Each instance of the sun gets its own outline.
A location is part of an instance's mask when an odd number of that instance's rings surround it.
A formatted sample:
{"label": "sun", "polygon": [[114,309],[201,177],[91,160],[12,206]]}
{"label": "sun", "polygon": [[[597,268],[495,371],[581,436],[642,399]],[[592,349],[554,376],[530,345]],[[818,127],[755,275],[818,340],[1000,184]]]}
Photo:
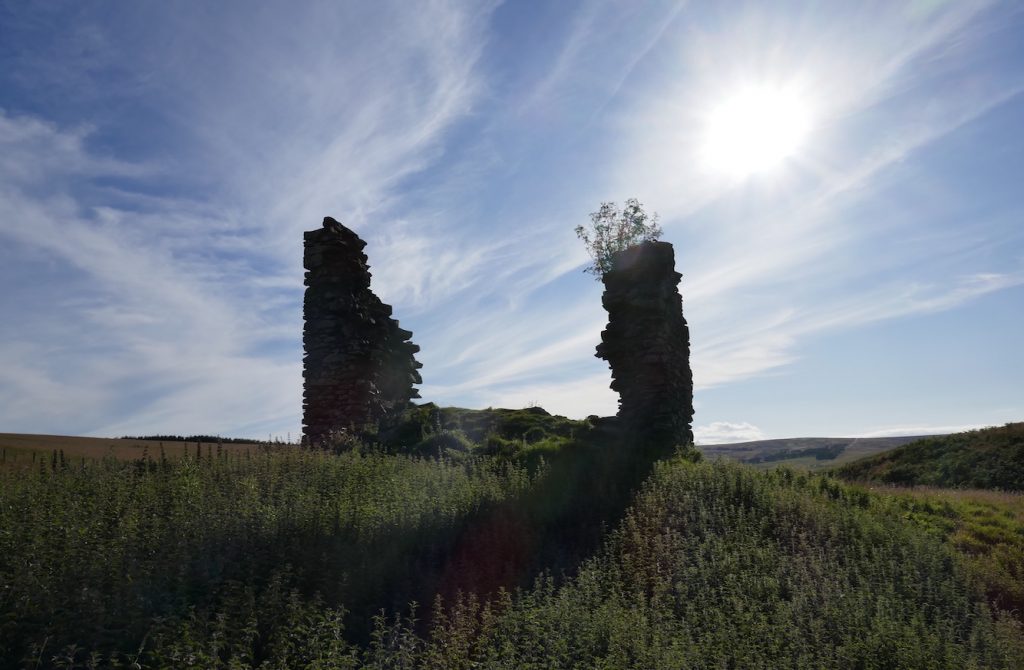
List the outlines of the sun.
{"label": "sun", "polygon": [[749,86],[736,92],[708,112],[702,151],[702,160],[707,168],[736,177],[743,177],[775,168],[798,153],[804,144],[811,127],[811,115],[808,105],[798,94],[790,90],[768,86]]}

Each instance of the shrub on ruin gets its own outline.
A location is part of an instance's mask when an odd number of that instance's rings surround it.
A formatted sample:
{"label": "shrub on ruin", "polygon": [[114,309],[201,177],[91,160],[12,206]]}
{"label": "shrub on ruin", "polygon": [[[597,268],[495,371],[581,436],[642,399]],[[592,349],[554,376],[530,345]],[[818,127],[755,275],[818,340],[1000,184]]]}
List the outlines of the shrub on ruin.
{"label": "shrub on ruin", "polygon": [[624,207],[620,211],[615,202],[603,202],[598,210],[590,214],[591,230],[582,225],[575,227],[575,233],[584,243],[593,262],[583,271],[592,274],[599,280],[612,268],[612,256],[617,252],[646,241],[652,241],[660,238],[663,231],[658,225],[658,213],[648,214],[637,199],[631,198],[626,200]]}

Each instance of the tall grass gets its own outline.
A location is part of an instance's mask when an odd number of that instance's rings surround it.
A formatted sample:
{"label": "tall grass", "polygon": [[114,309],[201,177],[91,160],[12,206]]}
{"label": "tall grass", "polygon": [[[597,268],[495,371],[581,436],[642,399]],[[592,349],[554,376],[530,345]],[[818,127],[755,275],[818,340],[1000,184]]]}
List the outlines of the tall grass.
{"label": "tall grass", "polygon": [[[4,667],[268,668],[1024,668],[1024,640],[1018,623],[989,608],[983,588],[943,533],[908,516],[906,505],[827,477],[780,470],[763,474],[741,465],[673,460],[653,467],[621,450],[566,444],[561,455],[537,445],[552,460],[533,476],[513,459],[466,457],[462,463],[390,455],[283,453],[132,463],[105,462],[0,476],[0,647]],[[532,574],[507,567],[539,555],[558,569],[521,588],[501,588],[509,575]],[[583,562],[562,560],[586,550],[604,519],[611,529]],[[628,510],[614,517],[618,499],[632,500]],[[631,497],[630,485],[646,476],[640,492]],[[469,581],[454,576],[486,567]]]}
{"label": "tall grass", "polygon": [[72,465],[48,462],[33,472],[0,472],[0,656],[3,668],[19,667],[26,657],[45,658],[76,642],[108,657],[135,651],[156,620],[205,616],[239,593],[297,589],[305,598],[317,592],[330,603],[358,606],[366,621],[377,607],[403,607],[428,587],[438,564],[463,525],[487,507],[526,489],[531,482],[524,468],[469,457],[462,462],[355,453],[331,455],[298,451],[128,462],[107,459]]}
{"label": "tall grass", "polygon": [[950,548],[928,532],[902,521],[887,501],[828,479],[778,471],[764,475],[736,465],[676,463],[660,467],[604,549],[564,586],[542,579],[533,589],[500,599],[486,608],[465,600],[453,616],[439,618],[433,639],[411,644],[410,629],[392,625],[390,638],[416,650],[421,667],[562,668],[1024,668],[1024,646],[1018,625],[1006,617],[993,618],[974,583],[960,568]]}
{"label": "tall grass", "polygon": [[982,585],[991,604],[995,607],[1013,613],[1018,620],[1024,622],[1024,493],[965,489],[944,489],[933,487],[871,487],[877,492],[891,500],[896,512],[909,522],[918,525],[948,542],[956,551],[958,558]]}

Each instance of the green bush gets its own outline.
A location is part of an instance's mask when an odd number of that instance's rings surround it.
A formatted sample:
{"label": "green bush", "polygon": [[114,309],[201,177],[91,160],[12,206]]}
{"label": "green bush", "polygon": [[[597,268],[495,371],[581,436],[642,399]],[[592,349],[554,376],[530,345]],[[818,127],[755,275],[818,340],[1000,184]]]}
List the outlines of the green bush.
{"label": "green bush", "polygon": [[548,436],[547,432],[542,428],[538,426],[532,426],[523,433],[523,440],[528,443],[533,444],[540,441]]}
{"label": "green bush", "polygon": [[886,452],[850,463],[836,470],[837,475],[849,480],[871,481],[908,486],[920,485],[1024,491],[1024,423],[1011,423],[1004,426],[922,439]]}
{"label": "green bush", "polygon": [[506,439],[493,433],[486,436],[481,447],[481,452],[489,456],[496,456],[504,458],[511,458],[522,449],[522,443],[514,440]]}
{"label": "green bush", "polygon": [[453,456],[458,457],[469,452],[475,444],[459,429],[444,429],[437,433],[430,435],[410,449],[411,453],[426,457],[436,457]]}

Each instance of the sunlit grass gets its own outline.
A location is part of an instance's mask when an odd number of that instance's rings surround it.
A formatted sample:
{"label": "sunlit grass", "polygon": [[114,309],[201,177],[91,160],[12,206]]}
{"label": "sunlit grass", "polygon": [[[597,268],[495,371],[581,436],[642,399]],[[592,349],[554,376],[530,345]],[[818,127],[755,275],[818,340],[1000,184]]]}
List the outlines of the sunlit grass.
{"label": "sunlit grass", "polygon": [[1024,493],[1019,493],[972,489],[948,489],[933,487],[909,487],[873,486],[871,491],[896,499],[905,518],[937,533],[952,545],[973,576],[981,582],[991,603],[1024,621]]}

